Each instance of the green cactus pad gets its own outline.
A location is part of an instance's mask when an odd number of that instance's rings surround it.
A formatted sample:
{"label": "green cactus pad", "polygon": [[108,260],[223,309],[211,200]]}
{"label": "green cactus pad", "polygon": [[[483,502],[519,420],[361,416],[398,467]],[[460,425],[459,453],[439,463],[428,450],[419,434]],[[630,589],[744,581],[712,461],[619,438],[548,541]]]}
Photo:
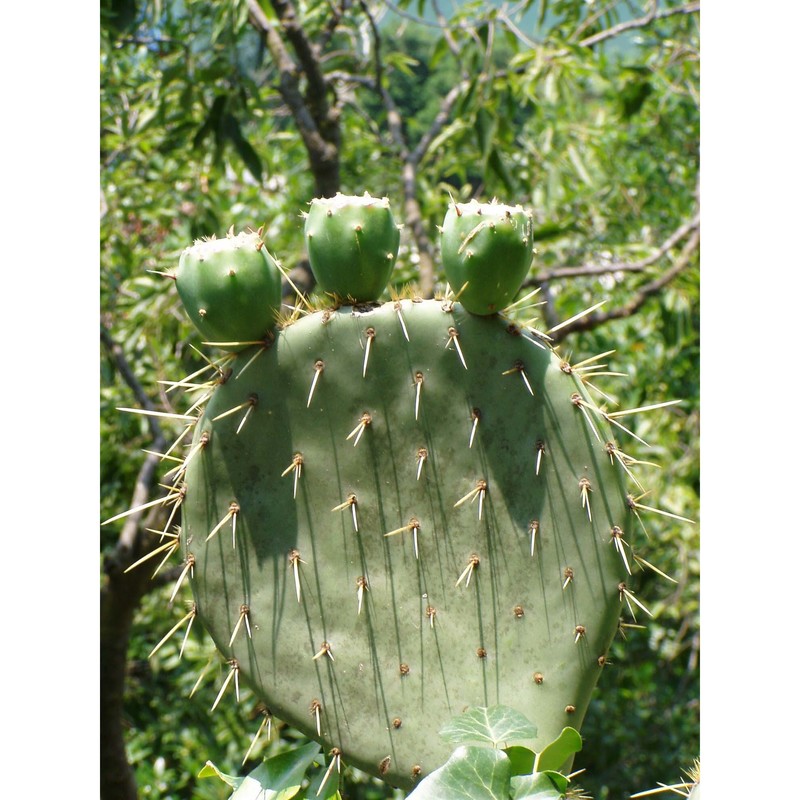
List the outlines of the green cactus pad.
{"label": "green cactus pad", "polygon": [[339,193],[333,198],[312,200],[305,222],[305,237],[311,269],[321,289],[343,300],[360,303],[376,301],[387,286],[399,248],[399,228],[394,220],[388,199],[371,197],[368,193],[362,196],[346,196]]}
{"label": "green cactus pad", "polygon": [[475,316],[453,302],[400,300],[375,307],[349,307],[311,313],[280,331],[269,347],[236,355],[230,379],[217,387],[198,422],[186,471],[181,543],[199,616],[224,656],[277,717],[343,754],[343,761],[406,788],[447,761],[451,749],[437,732],[466,707],[506,704],[532,720],[539,734],[529,745],[536,750],[556,738],[565,726],[579,727],[619,622],[627,564],[620,552],[621,531],[632,525],[622,465],[608,454],[608,422],[591,407],[582,382],[536,334],[499,316]]}
{"label": "green cactus pad", "polygon": [[276,261],[269,253],[257,232],[235,234],[231,232],[227,237],[201,240],[182,252],[175,275],[178,293],[189,317],[206,341],[217,343],[226,350],[237,351],[268,336],[275,324],[281,301],[281,273]]}
{"label": "green cactus pad", "polygon": [[531,217],[521,206],[509,206],[495,202],[481,203],[474,200],[464,204],[451,203],[441,229],[441,259],[448,282],[465,308],[473,314],[488,315],[499,312],[513,300],[530,268],[533,256],[533,231]]}

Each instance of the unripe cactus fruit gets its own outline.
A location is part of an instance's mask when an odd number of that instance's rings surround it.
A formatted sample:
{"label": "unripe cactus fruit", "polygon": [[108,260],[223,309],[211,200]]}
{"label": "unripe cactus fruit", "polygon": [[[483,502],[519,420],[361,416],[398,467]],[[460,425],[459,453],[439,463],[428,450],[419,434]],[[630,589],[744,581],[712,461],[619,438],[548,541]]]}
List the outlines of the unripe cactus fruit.
{"label": "unripe cactus fruit", "polygon": [[339,193],[333,198],[319,198],[312,200],[305,222],[305,236],[310,266],[320,288],[342,300],[357,302],[375,302],[387,285],[399,247],[399,226],[395,223],[388,198],[375,198],[366,193],[362,196],[348,196]]}
{"label": "unripe cactus fruit", "polygon": [[275,323],[281,302],[281,273],[276,261],[269,253],[258,233],[244,232],[234,235],[232,229],[225,238],[211,238],[198,241],[182,252],[175,275],[178,293],[189,317],[206,341],[215,343],[227,350],[237,351],[268,336]]}
{"label": "unripe cactus fruit", "polygon": [[531,215],[520,206],[509,206],[497,202],[483,203],[473,200],[468,203],[451,203],[441,229],[441,260],[448,282],[465,308],[473,314],[486,315],[497,313],[510,303],[518,291],[530,267],[533,256],[533,231]]}

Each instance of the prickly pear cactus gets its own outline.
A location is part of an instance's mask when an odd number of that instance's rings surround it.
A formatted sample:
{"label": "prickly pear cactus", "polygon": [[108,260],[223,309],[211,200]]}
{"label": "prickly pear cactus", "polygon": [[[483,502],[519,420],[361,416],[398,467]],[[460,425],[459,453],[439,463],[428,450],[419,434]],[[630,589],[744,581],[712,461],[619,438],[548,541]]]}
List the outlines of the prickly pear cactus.
{"label": "prickly pear cactus", "polygon": [[[453,299],[403,298],[296,312],[271,338],[221,359],[216,387],[194,422],[194,437],[168,499],[181,509],[180,550],[194,597],[194,609],[228,663],[217,701],[241,681],[249,683],[273,713],[358,768],[406,789],[448,760],[449,747],[437,734],[446,722],[469,707],[507,704],[535,723],[534,750],[556,738],[565,726],[580,727],[624,606],[641,605],[627,586],[634,557],[627,540],[638,508],[627,491],[628,459],[613,445],[612,416],[595,407],[577,367],[571,367],[549,345],[546,336],[486,310],[499,296],[476,280],[469,302],[475,314]],[[375,298],[384,263],[380,258],[353,268]],[[326,290],[340,298],[353,294],[346,264],[340,264]],[[482,246],[501,270],[510,245],[503,236]],[[504,303],[518,292],[521,275],[504,289]],[[315,233],[317,223],[314,203],[305,228]],[[341,237],[352,237],[349,220]]]}

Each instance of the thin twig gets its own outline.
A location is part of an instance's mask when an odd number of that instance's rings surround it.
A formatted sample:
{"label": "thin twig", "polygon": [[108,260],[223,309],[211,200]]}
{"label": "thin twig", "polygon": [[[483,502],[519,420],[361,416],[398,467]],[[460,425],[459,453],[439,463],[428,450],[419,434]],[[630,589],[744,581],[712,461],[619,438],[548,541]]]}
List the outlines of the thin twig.
{"label": "thin twig", "polygon": [[[658,3],[654,3],[650,12],[642,17],[620,23],[610,28],[588,37],[580,41],[579,45],[583,47],[591,47],[595,45],[633,29],[645,27],[654,21],[662,19],[678,14],[691,14],[700,11],[700,2],[694,2],[680,7],[665,9],[659,12],[655,11]],[[569,51],[563,50],[558,55],[567,55]]]}
{"label": "thin twig", "polygon": [[536,275],[526,281],[525,286],[532,286],[554,280],[605,274],[619,272],[641,272],[658,261],[678,243],[688,235],[698,229],[700,224],[700,215],[698,211],[692,218],[679,226],[655,251],[645,258],[638,261],[626,263],[611,263],[599,264],[591,262],[583,265],[558,267],[536,273]]}
{"label": "thin twig", "polygon": [[699,228],[693,231],[672,267],[664,272],[660,277],[642,286],[630,302],[622,306],[600,314],[593,314],[576,320],[560,329],[554,339],[559,342],[568,334],[580,331],[592,330],[612,320],[631,317],[641,308],[648,299],[658,293],[679,274],[685,269],[698,246],[700,241],[700,233]]}

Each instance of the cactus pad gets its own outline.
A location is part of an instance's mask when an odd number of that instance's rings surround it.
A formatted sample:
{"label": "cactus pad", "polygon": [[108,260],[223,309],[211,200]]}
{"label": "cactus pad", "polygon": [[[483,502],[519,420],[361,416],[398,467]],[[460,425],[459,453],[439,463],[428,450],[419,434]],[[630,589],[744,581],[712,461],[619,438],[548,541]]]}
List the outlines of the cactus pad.
{"label": "cactus pad", "polygon": [[231,231],[227,237],[201,240],[182,252],[175,275],[177,289],[187,314],[206,341],[217,343],[228,350],[236,351],[265,338],[274,326],[281,301],[281,272],[275,260],[268,252],[258,233],[252,232],[235,235]]}
{"label": "cactus pad", "polygon": [[446,761],[450,749],[437,735],[442,725],[469,706],[512,705],[538,727],[534,749],[555,738],[565,726],[579,726],[618,624],[629,567],[622,533],[632,522],[623,467],[606,444],[612,439],[607,421],[591,404],[580,379],[539,336],[498,315],[475,316],[457,302],[402,299],[379,306],[347,306],[310,313],[283,328],[267,346],[236,354],[229,378],[218,386],[198,421],[185,474],[181,543],[199,616],[236,675],[250,684],[275,715],[342,754],[344,761],[405,788]]}
{"label": "cactus pad", "polygon": [[441,229],[441,259],[447,279],[464,307],[473,314],[486,315],[497,313],[507,306],[517,293],[530,267],[533,256],[533,233],[531,215],[520,206],[510,206],[494,202],[484,204],[474,200],[465,204],[451,203]]}
{"label": "cactus pad", "polygon": [[334,198],[314,199],[306,216],[305,235],[309,260],[313,274],[322,290],[341,299],[356,302],[376,301],[387,285],[399,247],[399,229],[394,220],[388,198],[375,198],[366,193],[362,196],[347,196],[339,193]]}

